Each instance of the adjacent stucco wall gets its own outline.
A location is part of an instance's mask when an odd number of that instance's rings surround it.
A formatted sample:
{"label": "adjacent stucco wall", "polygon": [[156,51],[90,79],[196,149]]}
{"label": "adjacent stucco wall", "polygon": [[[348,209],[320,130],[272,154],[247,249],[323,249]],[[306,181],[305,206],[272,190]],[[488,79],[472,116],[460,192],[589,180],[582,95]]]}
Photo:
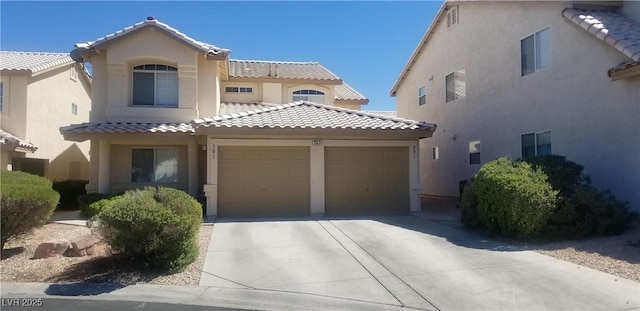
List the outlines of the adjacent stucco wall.
{"label": "adjacent stucco wall", "polygon": [[[3,111],[1,115],[2,128],[20,138],[37,146],[38,150],[33,153],[19,154],[22,157],[45,159],[45,176],[53,180],[66,180],[70,178],[88,179],[89,155],[89,143],[66,142],[59,131],[60,127],[75,123],[81,123],[89,120],[90,107],[90,82],[82,76],[80,65],[70,64],[47,71],[34,74],[12,75],[3,74],[2,79],[4,86]],[[18,153],[2,153],[2,169],[7,169],[12,157],[18,155]],[[72,104],[77,104],[77,114],[72,114]],[[77,77],[72,78],[71,69],[78,72]],[[75,171],[71,174],[71,169]]]}
{"label": "adjacent stucco wall", "polygon": [[[469,165],[469,141],[480,140],[482,164],[500,156],[521,157],[521,134],[551,129],[552,151],[583,165],[596,186],[610,190],[620,199],[632,201],[636,209],[640,209],[640,162],[636,159],[640,148],[636,123],[640,116],[640,79],[612,81],[607,76],[608,69],[629,59],[562,17],[561,13],[570,3],[554,2],[519,2],[515,3],[467,3],[459,5],[459,24],[449,29],[441,22],[397,91],[398,116],[436,123],[438,127],[432,138],[421,142],[421,169],[424,186],[423,193],[431,195],[458,196],[458,181],[470,178],[481,165]],[[520,40],[547,27],[551,28],[552,64],[550,68],[521,77]],[[466,97],[445,104],[445,76],[460,68],[466,68]],[[418,89],[421,85],[427,87],[427,104],[418,107]],[[439,159],[432,160],[432,147],[438,147]]]}
{"label": "adjacent stucco wall", "polygon": [[634,0],[628,0],[623,2],[623,9],[622,11],[624,15],[630,18],[636,22],[636,23],[640,23],[640,1]]}
{"label": "adjacent stucco wall", "polygon": [[2,74],[0,78],[3,84],[3,108],[1,113],[0,111],[1,125],[2,129],[9,132],[18,137],[26,137],[27,117],[27,95],[28,75],[17,75],[19,76]]}

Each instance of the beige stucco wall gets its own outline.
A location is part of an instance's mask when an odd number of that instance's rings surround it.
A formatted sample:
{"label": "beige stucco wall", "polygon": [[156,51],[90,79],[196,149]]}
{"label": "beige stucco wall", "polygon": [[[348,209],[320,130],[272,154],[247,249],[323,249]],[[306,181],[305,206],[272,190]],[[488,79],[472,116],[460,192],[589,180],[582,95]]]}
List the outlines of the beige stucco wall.
{"label": "beige stucco wall", "polygon": [[2,74],[0,78],[3,84],[3,108],[0,114],[1,128],[7,131],[18,137],[25,137],[27,122],[26,123],[27,108],[26,104],[27,100],[27,88],[29,77],[26,75],[12,75]]}
{"label": "beige stucco wall", "polygon": [[[3,75],[2,79],[5,90],[5,100],[2,115],[2,128],[28,142],[35,144],[39,149],[33,153],[25,153],[26,157],[46,160],[45,176],[53,180],[66,180],[72,177],[78,177],[82,179],[88,179],[89,156],[89,143],[66,142],[58,130],[62,126],[89,121],[90,108],[90,82],[78,73],[78,78],[71,78],[71,72],[72,68],[77,71],[83,70],[76,64],[71,64],[33,75]],[[79,174],[70,174],[70,162],[77,162],[80,168]],[[11,163],[11,155],[3,153],[2,168],[7,170],[7,164]],[[72,114],[72,103],[77,105],[77,115]]]}
{"label": "beige stucco wall", "polygon": [[[250,82],[223,82],[220,87],[221,99],[222,102],[231,103],[256,103],[265,101],[267,100],[263,100],[262,87],[262,83]],[[229,93],[225,91],[226,87],[251,87],[253,92],[251,93]]]}
{"label": "beige stucco wall", "polygon": [[[439,23],[425,48],[397,91],[398,116],[436,123],[438,127],[432,138],[421,141],[421,170],[424,186],[423,193],[433,195],[458,196],[458,181],[469,179],[480,165],[469,165],[469,141],[480,140],[482,164],[499,156],[521,157],[521,134],[551,129],[552,151],[583,165],[596,186],[610,190],[621,199],[630,201],[640,210],[640,163],[637,158],[640,148],[636,123],[640,116],[640,79],[612,81],[607,76],[608,69],[629,59],[564,19],[560,14],[569,3],[555,2],[534,3],[528,2],[512,3],[466,3],[459,6],[459,24],[447,30],[446,23]],[[551,68],[521,77],[520,40],[547,27],[551,27]],[[466,97],[445,104],[445,75],[464,67],[466,72]],[[418,107],[418,89],[421,85],[427,87],[427,104]],[[439,160],[430,158],[434,146],[439,148]]]}
{"label": "beige stucco wall", "polygon": [[[148,27],[124,37],[109,44],[99,54],[91,56],[90,61],[93,66],[94,75],[93,98],[94,113],[92,117],[92,121],[129,122],[187,122],[200,117],[200,108],[205,115],[209,116],[216,111],[219,104],[218,86],[219,77],[217,61],[209,60],[192,48],[156,29]],[[158,63],[178,67],[178,76],[179,100],[177,108],[142,107],[132,107],[132,68],[137,65]]]}
{"label": "beige stucco wall", "polygon": [[[309,83],[281,83],[271,78],[268,82],[257,81],[255,82],[243,82],[231,81],[223,82],[221,88],[221,102],[254,103],[263,102],[279,104],[291,103],[294,91],[306,89],[311,89],[325,92],[325,104],[330,105],[335,105],[334,85]],[[231,93],[225,93],[225,86],[244,87],[253,87],[253,94]],[[355,109],[359,109],[360,105],[341,105],[346,108]]]}

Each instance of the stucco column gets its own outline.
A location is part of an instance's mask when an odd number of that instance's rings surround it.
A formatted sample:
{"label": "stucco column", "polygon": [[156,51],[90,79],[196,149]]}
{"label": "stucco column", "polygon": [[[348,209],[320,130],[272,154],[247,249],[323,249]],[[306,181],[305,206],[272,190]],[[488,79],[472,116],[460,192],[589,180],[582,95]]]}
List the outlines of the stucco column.
{"label": "stucco column", "polygon": [[110,141],[103,139],[99,141],[99,152],[98,175],[98,192],[104,194],[108,194],[110,191]]}
{"label": "stucco column", "polygon": [[198,194],[198,161],[197,138],[194,137],[188,141],[187,151],[188,165],[188,186],[189,194],[194,196]]}
{"label": "stucco column", "polygon": [[319,140],[318,142],[310,147],[310,212],[311,216],[324,216],[325,210],[325,170],[324,147]]}
{"label": "stucco column", "polygon": [[422,185],[420,181],[420,177],[419,170],[420,172],[419,161],[420,158],[419,153],[419,142],[415,141],[410,147],[409,158],[409,167],[410,187],[409,191],[410,195],[410,213],[417,213],[421,211],[420,197],[420,193],[422,190]]}
{"label": "stucco column", "polygon": [[209,218],[215,218],[217,215],[217,196],[218,174],[218,147],[211,139],[207,139],[207,184],[204,185],[204,191],[206,198],[206,216]]}

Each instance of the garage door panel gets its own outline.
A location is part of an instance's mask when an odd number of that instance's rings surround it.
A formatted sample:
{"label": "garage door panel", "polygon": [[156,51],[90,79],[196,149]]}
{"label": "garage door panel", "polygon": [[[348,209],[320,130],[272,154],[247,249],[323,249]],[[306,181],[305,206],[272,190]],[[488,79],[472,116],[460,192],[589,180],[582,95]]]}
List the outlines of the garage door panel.
{"label": "garage door panel", "polygon": [[407,214],[409,210],[409,196],[408,147],[325,147],[325,187],[326,215],[333,215],[337,216]]}
{"label": "garage door panel", "polygon": [[309,174],[309,149],[305,147],[229,147],[221,146],[220,150],[218,198],[218,213],[220,217],[267,217],[290,216],[303,216],[309,214],[310,181]]}

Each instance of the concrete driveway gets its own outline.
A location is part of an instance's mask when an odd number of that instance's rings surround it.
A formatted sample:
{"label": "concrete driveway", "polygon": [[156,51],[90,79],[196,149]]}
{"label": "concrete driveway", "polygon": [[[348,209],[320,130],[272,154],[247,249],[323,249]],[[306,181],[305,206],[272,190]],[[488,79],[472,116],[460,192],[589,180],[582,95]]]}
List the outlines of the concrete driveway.
{"label": "concrete driveway", "polygon": [[493,242],[455,227],[413,216],[401,216],[364,219],[312,219],[236,221],[224,220],[215,223],[200,285],[222,288],[244,289],[248,292],[266,292],[293,293],[314,299],[325,297],[353,302],[369,302],[385,308],[396,307],[433,310],[626,310],[640,308],[640,283],[624,279],[546,256]]}

